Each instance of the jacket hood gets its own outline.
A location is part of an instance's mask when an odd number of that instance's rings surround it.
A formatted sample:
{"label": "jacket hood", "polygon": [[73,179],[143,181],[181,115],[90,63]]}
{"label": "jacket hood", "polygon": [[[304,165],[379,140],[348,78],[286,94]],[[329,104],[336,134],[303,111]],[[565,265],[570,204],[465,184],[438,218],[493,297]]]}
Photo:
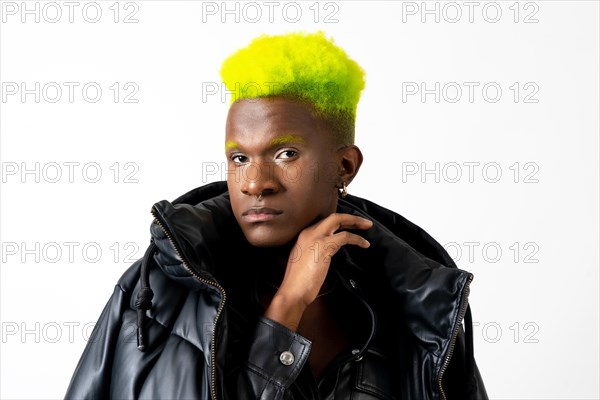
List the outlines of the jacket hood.
{"label": "jacket hood", "polygon": [[[370,249],[359,249],[349,245],[344,248],[357,265],[382,273],[396,295],[397,303],[393,305],[409,329],[427,350],[439,356],[447,351],[446,347],[463,317],[466,311],[468,287],[473,275],[465,271],[458,269],[452,259],[439,243],[422,229],[398,214],[374,203],[356,196],[349,195],[344,199],[339,199],[337,211],[363,216],[374,221],[373,227],[361,233],[371,244]],[[152,237],[159,250],[155,257],[164,273],[173,279],[191,288],[202,288],[219,292],[224,291],[215,280],[215,265],[221,265],[228,255],[240,250],[227,248],[235,236],[243,235],[231,211],[226,182],[221,181],[202,186],[188,192],[171,202],[164,200],[153,205],[152,212],[156,219],[151,228]]]}

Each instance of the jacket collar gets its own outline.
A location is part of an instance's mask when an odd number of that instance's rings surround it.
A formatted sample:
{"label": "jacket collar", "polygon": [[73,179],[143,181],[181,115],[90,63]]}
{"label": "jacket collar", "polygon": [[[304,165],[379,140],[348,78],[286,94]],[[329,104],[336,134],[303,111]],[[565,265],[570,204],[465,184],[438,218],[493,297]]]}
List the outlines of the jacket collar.
{"label": "jacket collar", "polygon": [[[373,220],[374,226],[363,234],[372,246],[366,250],[347,246],[347,253],[361,268],[384,276],[395,294],[396,303],[391,305],[422,347],[432,354],[440,356],[447,351],[447,347],[466,311],[468,287],[473,275],[458,269],[443,247],[422,229],[398,214],[360,197],[350,195],[338,201],[338,211],[363,216]],[[153,224],[151,230],[153,238],[159,251],[156,257],[163,272],[177,281],[196,288],[200,285],[213,290],[220,287],[214,278],[215,274],[214,265],[220,265],[231,250],[222,238],[242,235],[231,210],[226,182],[215,182],[189,191],[172,202],[164,200],[153,205],[153,213],[160,224]],[[205,285],[214,281],[217,285]]]}
{"label": "jacket collar", "polygon": [[[394,235],[404,240],[406,244],[410,246],[423,255],[444,265],[449,267],[456,268],[456,265],[445,249],[433,238],[424,230],[399,214],[360,197],[348,194],[345,199],[339,199],[338,206],[338,212],[340,209],[355,210],[350,213],[356,213],[362,215],[367,215],[371,218],[376,220]],[[218,181],[192,189],[180,196],[171,203],[174,205],[182,204],[197,205],[205,201],[227,193],[227,188],[226,181]]]}

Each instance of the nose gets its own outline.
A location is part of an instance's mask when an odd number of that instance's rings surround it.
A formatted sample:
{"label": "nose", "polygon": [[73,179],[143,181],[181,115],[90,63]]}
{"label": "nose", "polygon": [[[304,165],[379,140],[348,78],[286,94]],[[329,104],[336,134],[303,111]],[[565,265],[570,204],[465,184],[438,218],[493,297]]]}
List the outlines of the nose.
{"label": "nose", "polygon": [[275,163],[250,163],[245,166],[242,172],[242,181],[241,190],[245,195],[254,196],[258,196],[261,194],[264,196],[278,192],[280,189],[280,183],[277,175]]}

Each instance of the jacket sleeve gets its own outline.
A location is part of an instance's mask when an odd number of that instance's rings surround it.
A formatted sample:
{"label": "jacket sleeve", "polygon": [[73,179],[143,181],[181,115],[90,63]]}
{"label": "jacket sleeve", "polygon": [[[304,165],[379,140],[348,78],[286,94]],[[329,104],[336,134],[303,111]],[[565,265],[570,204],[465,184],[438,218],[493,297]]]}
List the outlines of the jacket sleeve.
{"label": "jacket sleeve", "polygon": [[468,306],[464,321],[465,330],[460,329],[456,340],[453,354],[443,379],[443,386],[446,394],[447,400],[488,400],[488,396],[481,376],[475,361],[473,351],[472,323],[470,307]]}
{"label": "jacket sleeve", "polygon": [[265,317],[260,317],[258,321],[250,347],[246,364],[239,378],[238,391],[236,399],[244,399],[251,400],[260,399],[279,400],[292,398],[289,389],[300,373],[308,358],[311,348],[311,342],[297,333],[290,330],[278,323]]}
{"label": "jacket sleeve", "polygon": [[[94,328],[73,375],[64,399],[109,399],[112,363],[116,345],[121,331],[121,319],[124,308],[128,300],[126,294],[121,285],[117,284],[112,295],[103,310]],[[135,268],[137,263],[135,263],[130,270]]]}

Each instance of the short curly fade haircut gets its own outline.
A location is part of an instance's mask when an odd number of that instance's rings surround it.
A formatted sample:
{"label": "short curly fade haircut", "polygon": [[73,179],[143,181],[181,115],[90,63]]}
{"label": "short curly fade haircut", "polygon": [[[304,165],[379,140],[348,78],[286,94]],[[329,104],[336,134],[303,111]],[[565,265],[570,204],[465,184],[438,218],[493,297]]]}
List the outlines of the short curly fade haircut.
{"label": "short curly fade haircut", "polygon": [[252,40],[248,46],[239,50],[226,59],[222,64],[221,75],[226,87],[232,93],[231,104],[237,100],[276,96],[289,97],[313,104],[315,115],[322,119],[334,135],[336,141],[341,144],[349,145],[354,143],[354,138],[356,111],[361,92],[365,86],[364,71],[354,60],[350,59],[344,50],[333,43],[333,39],[327,39],[322,31],[314,33],[293,33],[272,36],[262,35]]}

